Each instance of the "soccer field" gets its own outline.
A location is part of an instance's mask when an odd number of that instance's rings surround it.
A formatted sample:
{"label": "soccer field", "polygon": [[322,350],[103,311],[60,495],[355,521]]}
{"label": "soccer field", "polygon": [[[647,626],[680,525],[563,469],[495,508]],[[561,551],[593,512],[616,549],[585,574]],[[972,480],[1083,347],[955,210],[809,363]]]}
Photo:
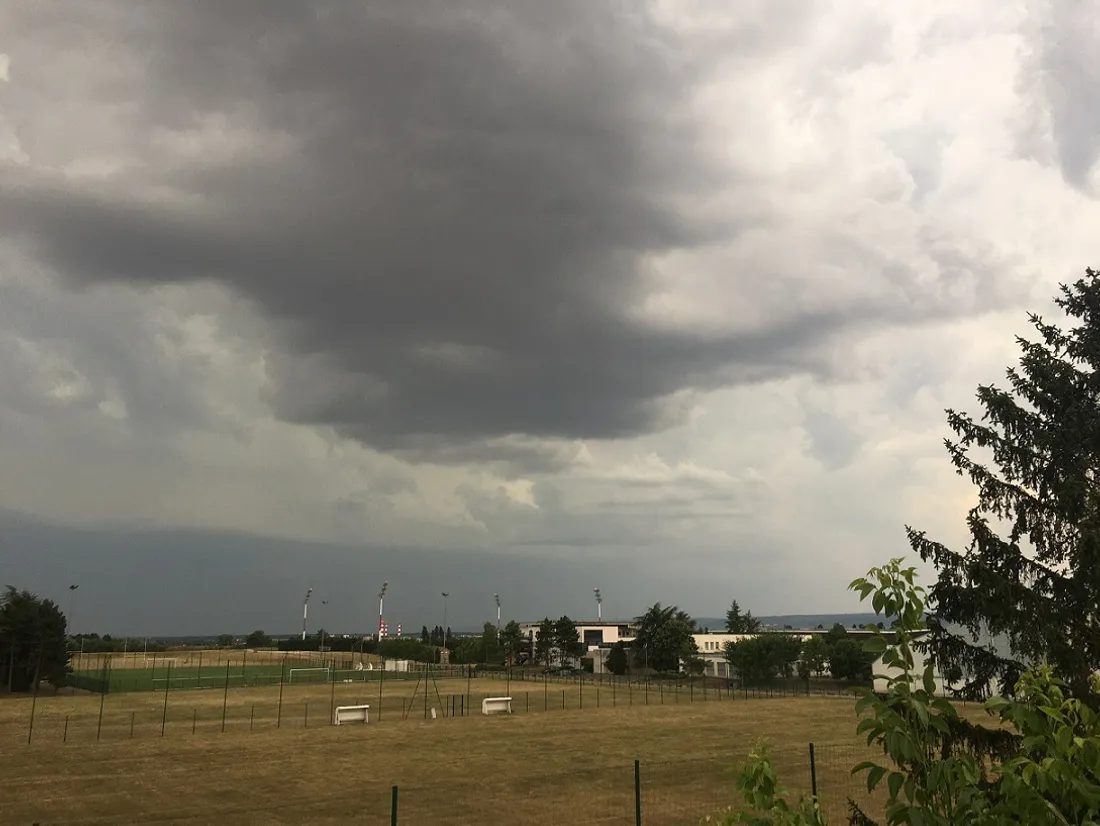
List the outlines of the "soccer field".
{"label": "soccer field", "polygon": [[[112,669],[106,670],[109,692],[157,691],[189,689],[213,689],[267,686],[277,685],[281,681],[288,683],[328,683],[331,679],[341,683],[378,681],[380,674],[378,670],[331,669],[305,663],[284,666],[270,664],[254,665],[231,664],[227,667],[213,664],[206,667],[198,666],[154,668]],[[74,672],[74,686],[82,686],[81,678],[100,679],[104,672],[85,672]],[[405,674],[387,674],[385,680],[405,679]]]}
{"label": "soccer field", "polygon": [[[214,689],[277,685],[281,682],[294,683],[325,683],[331,679],[341,682],[367,682],[379,679],[380,671],[376,658],[344,653],[332,656],[304,653],[288,654],[271,651],[241,651],[197,650],[147,656],[141,654],[117,655],[74,655],[71,684],[76,688],[98,692],[104,679],[110,692],[153,691],[188,689]],[[389,671],[384,679],[401,679],[406,675]],[[364,666],[362,670],[355,670],[358,663]]]}

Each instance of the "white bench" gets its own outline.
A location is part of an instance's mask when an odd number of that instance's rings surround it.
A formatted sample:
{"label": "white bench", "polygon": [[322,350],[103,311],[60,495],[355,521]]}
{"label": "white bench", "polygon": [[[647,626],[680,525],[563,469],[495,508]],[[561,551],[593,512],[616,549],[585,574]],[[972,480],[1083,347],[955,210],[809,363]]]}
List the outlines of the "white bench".
{"label": "white bench", "polygon": [[369,705],[363,704],[364,705],[340,706],[336,707],[334,713],[333,725],[340,725],[344,722],[360,722],[367,723],[369,720]]}
{"label": "white bench", "polygon": [[482,702],[482,713],[485,715],[503,713],[512,714],[511,701],[512,697],[496,697],[494,698],[485,698]]}

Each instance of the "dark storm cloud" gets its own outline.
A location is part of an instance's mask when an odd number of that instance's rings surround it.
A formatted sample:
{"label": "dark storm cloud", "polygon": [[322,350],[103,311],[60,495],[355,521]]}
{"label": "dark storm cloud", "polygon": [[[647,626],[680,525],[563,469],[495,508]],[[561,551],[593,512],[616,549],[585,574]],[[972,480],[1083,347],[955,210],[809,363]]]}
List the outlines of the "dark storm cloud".
{"label": "dark storm cloud", "polygon": [[[441,590],[449,591],[448,622],[456,630],[474,630],[495,616],[493,593],[501,593],[507,618],[526,620],[566,613],[580,618],[594,613],[590,582],[602,582],[616,597],[618,616],[633,616],[645,607],[635,594],[648,588],[644,566],[623,566],[620,561],[603,558],[564,559],[527,556],[504,563],[500,557],[457,548],[437,552],[413,547],[343,547],[217,532],[189,531],[80,530],[35,520],[0,509],[0,587],[10,584],[55,599],[73,616],[78,631],[128,635],[245,634],[259,627],[273,634],[290,634],[300,627],[302,597],[307,587],[314,587],[317,600],[329,600],[329,606],[311,605],[311,628],[323,627],[337,634],[370,631],[377,622],[375,594],[384,579],[391,583],[385,611],[393,629],[398,621],[409,631],[442,622]],[[75,596],[67,591],[70,583],[81,586]]]}
{"label": "dark storm cloud", "polygon": [[[810,364],[807,349],[866,310],[806,311],[751,334],[718,336],[654,329],[628,312],[643,294],[646,256],[735,238],[741,228],[693,216],[681,206],[730,184],[730,172],[706,154],[684,104],[697,76],[689,51],[649,23],[643,5],[554,1],[504,4],[379,2],[360,5],[194,2],[148,7],[121,28],[102,32],[143,66],[145,87],[133,100],[130,83],[108,88],[133,116],[134,153],[148,155],[144,182],[190,196],[166,203],[140,187],[81,190],[32,175],[12,179],[0,199],[0,224],[66,277],[82,284],[119,280],[138,284],[221,281],[255,301],[280,336],[268,362],[273,407],[285,420],[324,425],[382,448],[440,455],[441,443],[470,445],[478,455],[509,460],[515,447],[484,446],[485,440],[511,435],[620,438],[666,427],[678,418],[667,399],[679,390],[768,377]],[[157,130],[198,128],[216,120],[254,133],[256,145],[227,159],[201,155],[166,162],[154,140]],[[743,289],[763,274],[744,273]]]}

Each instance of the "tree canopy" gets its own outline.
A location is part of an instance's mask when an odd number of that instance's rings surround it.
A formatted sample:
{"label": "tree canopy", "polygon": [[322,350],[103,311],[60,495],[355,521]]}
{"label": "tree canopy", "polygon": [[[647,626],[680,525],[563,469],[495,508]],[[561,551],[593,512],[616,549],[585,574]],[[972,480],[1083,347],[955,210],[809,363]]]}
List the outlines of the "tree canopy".
{"label": "tree canopy", "polygon": [[738,601],[733,600],[730,607],[726,613],[726,632],[734,634],[749,634],[758,633],[762,627],[760,621],[752,615],[751,611],[742,614]]}
{"label": "tree canopy", "polygon": [[728,662],[737,673],[744,684],[749,685],[765,684],[777,678],[791,676],[802,651],[802,642],[798,637],[788,634],[765,634],[736,642],[728,643],[725,647],[725,656]]}
{"label": "tree canopy", "polygon": [[262,630],[255,630],[249,634],[245,641],[245,645],[250,648],[266,648],[272,645],[272,638]]}
{"label": "tree canopy", "polygon": [[573,620],[567,616],[562,616],[554,625],[554,646],[557,651],[557,655],[562,665],[572,662],[583,655],[586,649],[580,638],[580,634]]}
{"label": "tree canopy", "polygon": [[30,592],[9,586],[0,599],[0,676],[4,685],[14,692],[33,692],[43,679],[56,688],[64,686],[69,672],[69,659],[66,617],[52,600],[41,598]]}
{"label": "tree canopy", "polygon": [[[938,580],[928,591],[933,612],[927,645],[949,680],[965,680],[963,696],[978,697],[998,683],[1002,691],[1011,692],[1025,666],[1047,660],[1076,697],[1092,696],[1089,677],[1100,669],[1100,499],[1097,476],[1100,457],[1100,273],[1089,268],[1082,279],[1061,287],[1055,302],[1070,322],[1066,329],[1029,314],[1038,341],[1016,338],[1021,352],[1018,366],[1006,370],[1008,388],[980,385],[976,394],[982,413],[980,419],[949,409],[946,418],[955,438],[944,440],[953,466],[977,487],[977,502],[966,517],[971,541],[965,550],[951,550],[915,528],[906,527],[912,548],[938,569]],[[1006,641],[1000,652],[987,643],[991,636]],[[986,451],[986,464],[974,449]]]}
{"label": "tree canopy", "polygon": [[636,619],[637,631],[632,647],[635,664],[661,672],[678,672],[682,662],[697,659],[698,650],[693,637],[696,624],[694,619],[676,606],[663,606],[658,602]]}
{"label": "tree canopy", "polygon": [[627,673],[629,665],[629,660],[625,645],[622,641],[618,641],[611,646],[605,664],[608,671],[615,675],[620,676]]}
{"label": "tree canopy", "polygon": [[555,626],[553,621],[546,617],[540,623],[535,636],[533,657],[535,662],[544,664],[548,667],[552,665],[555,655]]}
{"label": "tree canopy", "polygon": [[514,665],[524,642],[524,635],[518,622],[514,620],[510,620],[504,627],[501,632],[501,644],[505,653],[508,665]]}

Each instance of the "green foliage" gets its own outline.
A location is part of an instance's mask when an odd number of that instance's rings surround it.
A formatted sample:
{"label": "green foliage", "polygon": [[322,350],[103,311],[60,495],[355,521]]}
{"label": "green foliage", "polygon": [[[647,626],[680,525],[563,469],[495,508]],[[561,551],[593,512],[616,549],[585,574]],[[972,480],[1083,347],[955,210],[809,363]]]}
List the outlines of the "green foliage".
{"label": "green foliage", "polygon": [[9,586],[0,599],[0,679],[5,688],[9,686],[13,692],[30,692],[35,690],[40,681],[47,680],[55,689],[64,686],[70,670],[65,616],[52,600],[41,598],[26,590],[21,591]]}
{"label": "green foliage", "polygon": [[612,645],[605,662],[607,670],[613,674],[619,676],[626,674],[629,666],[629,660],[625,644],[621,640]]}
{"label": "green foliage", "polygon": [[267,648],[272,646],[272,638],[262,630],[257,630],[250,633],[245,640],[245,646],[249,648]]}
{"label": "green foliage", "polygon": [[800,639],[790,634],[773,634],[769,633],[735,642],[727,643],[724,648],[726,660],[738,675],[744,685],[762,685],[781,677],[791,676],[802,652],[802,643]]}
{"label": "green foliage", "polygon": [[[869,791],[885,785],[885,822],[890,826],[1046,826],[1100,823],[1100,716],[1086,701],[1070,695],[1049,664],[1025,672],[1015,686],[1014,697],[992,697],[985,708],[1005,729],[994,739],[960,737],[960,715],[949,700],[936,696],[933,659],[918,673],[915,653],[924,630],[925,590],[915,584],[915,568],[904,568],[898,559],[851,583],[864,601],[869,597],[876,612],[893,618],[888,630],[876,634],[867,647],[882,654],[882,664],[892,669],[884,698],[867,690],[855,705],[861,718],[856,731],[882,750],[885,761],[868,760],[854,767],[852,774],[864,773]],[[740,791],[750,811],[724,813],[710,822],[789,826],[796,824],[823,824],[812,797],[805,797],[796,808],[778,790],[778,781],[764,750],[754,751],[740,777]],[[849,824],[872,826],[876,823],[852,802]]]}
{"label": "green foliage", "polygon": [[480,662],[485,664],[496,665],[504,664],[504,654],[501,646],[498,632],[494,624],[490,622],[485,622],[483,626],[483,631],[480,640],[482,651]]}
{"label": "green foliage", "polygon": [[555,623],[547,617],[542,620],[535,636],[534,650],[533,654],[535,663],[541,663],[548,667],[553,664],[556,652]]}
{"label": "green foliage", "polygon": [[677,673],[684,661],[697,658],[698,650],[694,643],[695,621],[685,612],[674,606],[663,607],[658,602],[635,620],[639,629],[632,644],[635,664],[660,672]]}
{"label": "green foliage", "polygon": [[217,637],[216,646],[220,648],[229,648],[233,647],[235,643],[235,637],[231,634],[222,634]]}
{"label": "green foliage", "polygon": [[805,678],[821,674],[826,668],[830,661],[830,653],[829,648],[822,636],[815,634],[803,643],[801,658],[799,662],[799,672],[801,677]]}
{"label": "green foliage", "polygon": [[832,647],[838,642],[848,637],[848,631],[843,624],[837,622],[828,630],[824,636],[824,640],[827,646]]}
{"label": "green foliage", "polygon": [[828,649],[827,653],[830,672],[835,679],[853,682],[869,682],[872,677],[872,666],[878,654],[872,652],[868,652],[859,641],[851,637],[845,637],[838,640]]}
{"label": "green foliage", "polygon": [[704,818],[703,823],[718,826],[733,826],[737,824],[748,824],[752,826],[827,826],[827,822],[816,801],[812,796],[806,796],[795,804],[791,804],[789,792],[779,786],[779,781],[768,757],[768,744],[763,741],[756,746],[739,772],[738,787],[744,803],[743,807],[729,809],[721,813]]}
{"label": "green foliage", "polygon": [[[1021,352],[1018,367],[1007,370],[1008,389],[979,385],[980,419],[949,409],[947,419],[955,437],[945,441],[954,469],[977,487],[977,503],[966,518],[971,539],[965,552],[955,552],[907,526],[911,548],[938,569],[938,580],[928,593],[936,614],[930,621],[930,646],[945,674],[966,679],[966,697],[983,697],[992,681],[1009,693],[1026,666],[1048,661],[1076,696],[1096,702],[1090,677],[1100,669],[1096,606],[1100,604],[1100,497],[1097,472],[1100,454],[1100,272],[1088,268],[1083,279],[1061,287],[1055,302],[1072,325],[1064,329],[1029,315],[1038,340],[1016,339]],[[977,644],[982,633],[1005,640],[1007,651]],[[992,459],[986,465],[973,452],[976,447]],[[970,634],[951,632],[949,627],[964,626]]]}
{"label": "green foliage", "polygon": [[554,624],[553,633],[553,641],[560,663],[564,666],[572,663],[584,653],[586,649],[580,638],[580,635],[575,623],[567,616],[563,616]]}
{"label": "green foliage", "polygon": [[[487,651],[487,643],[483,636],[457,636],[448,638],[448,648],[450,652],[450,663],[455,664],[481,664],[486,663],[486,655],[491,652]],[[436,649],[431,648],[433,659],[437,653]],[[495,661],[489,664],[496,665]]]}
{"label": "green foliage", "polygon": [[741,609],[737,601],[733,600],[726,614],[726,632],[733,634],[751,634],[758,633],[761,628],[760,621],[752,615],[751,611],[742,614]]}
{"label": "green foliage", "polygon": [[419,662],[433,662],[435,658],[436,647],[424,643],[419,639],[404,637],[402,638],[386,638],[376,643],[376,650],[379,655],[387,659],[409,660]]}
{"label": "green foliage", "polygon": [[501,634],[501,645],[505,654],[507,665],[514,665],[517,657],[524,643],[524,635],[518,622],[511,620],[503,628]]}

